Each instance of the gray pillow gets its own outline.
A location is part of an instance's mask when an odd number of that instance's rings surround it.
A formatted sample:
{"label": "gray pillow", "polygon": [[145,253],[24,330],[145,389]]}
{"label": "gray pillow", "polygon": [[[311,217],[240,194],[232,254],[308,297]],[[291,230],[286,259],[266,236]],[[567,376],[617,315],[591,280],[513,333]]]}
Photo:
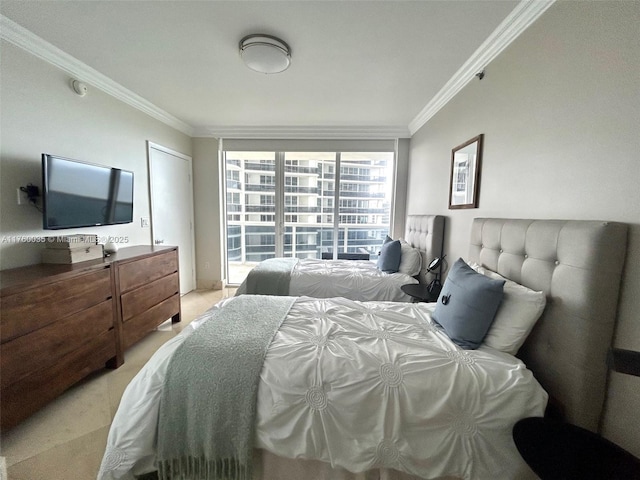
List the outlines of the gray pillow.
{"label": "gray pillow", "polygon": [[377,264],[378,269],[386,273],[394,273],[398,271],[401,259],[401,243],[398,239],[394,241],[387,241],[382,245]]}
{"label": "gray pillow", "polygon": [[491,279],[475,271],[462,259],[458,259],[452,267],[444,284],[432,316],[435,321],[442,326],[447,334],[453,342],[465,349],[475,349],[479,347],[492,324],[503,297],[504,280]]}

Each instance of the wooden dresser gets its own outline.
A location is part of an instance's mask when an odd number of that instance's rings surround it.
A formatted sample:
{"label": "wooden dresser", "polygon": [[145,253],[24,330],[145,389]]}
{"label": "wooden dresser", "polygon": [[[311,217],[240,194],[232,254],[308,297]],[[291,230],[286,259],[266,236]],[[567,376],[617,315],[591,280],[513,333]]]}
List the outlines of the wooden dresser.
{"label": "wooden dresser", "polygon": [[180,303],[177,247],[140,246],[123,248],[112,257],[69,265],[41,264],[0,271],[0,429],[11,428],[52,400],[90,373],[105,367],[116,368],[124,363],[124,350],[170,317],[175,322],[180,321]]}
{"label": "wooden dresser", "polygon": [[126,349],[164,321],[171,317],[174,323],[180,321],[180,296],[178,251],[177,247],[145,247],[131,247],[122,249],[111,257],[111,261],[115,263],[115,288],[118,307],[118,319],[121,323],[120,330],[122,348]]}

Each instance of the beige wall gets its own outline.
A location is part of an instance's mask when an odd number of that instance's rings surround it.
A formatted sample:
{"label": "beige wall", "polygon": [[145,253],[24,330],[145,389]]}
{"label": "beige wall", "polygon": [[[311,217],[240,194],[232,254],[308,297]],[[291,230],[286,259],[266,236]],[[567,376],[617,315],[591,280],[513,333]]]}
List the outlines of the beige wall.
{"label": "beige wall", "polygon": [[[615,341],[617,347],[640,351],[640,45],[638,38],[640,2],[576,2],[562,1],[555,4],[487,67],[485,79],[473,81],[412,137],[406,213],[442,214],[447,216],[445,250],[451,262],[467,254],[471,220],[475,217],[502,217],[580,219],[597,219],[626,222],[631,228],[619,312],[619,325]],[[611,380],[603,433],[640,457],[640,378],[614,373]],[[451,148],[480,133],[485,135],[479,209],[448,210],[448,189]]]}
{"label": "beige wall", "polygon": [[[130,245],[151,244],[151,229],[141,227],[141,217],[150,217],[146,140],[150,141],[191,156],[191,138],[91,86],[85,97],[76,96],[69,84],[70,78],[62,71],[3,40],[1,47],[0,99],[1,103],[0,128],[0,270],[40,262],[41,244],[16,241],[14,237],[41,237],[48,235],[82,233],[93,233],[103,236],[127,237]],[[16,188],[31,183],[41,187],[41,172],[40,159],[43,152],[95,163],[134,171],[134,220],[131,224],[56,231],[42,230],[42,214],[30,205],[17,206]]]}

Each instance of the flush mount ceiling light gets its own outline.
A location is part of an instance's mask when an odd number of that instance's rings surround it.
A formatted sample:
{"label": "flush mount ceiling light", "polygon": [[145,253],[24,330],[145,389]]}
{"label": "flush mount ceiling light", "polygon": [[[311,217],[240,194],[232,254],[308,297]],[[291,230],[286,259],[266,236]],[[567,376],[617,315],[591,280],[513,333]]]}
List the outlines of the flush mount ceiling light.
{"label": "flush mount ceiling light", "polygon": [[272,74],[281,72],[285,70],[289,67],[291,60],[291,55],[289,46],[283,41],[275,37],[264,34],[254,34],[244,37],[240,42],[240,54],[247,67],[254,71],[266,74]]}

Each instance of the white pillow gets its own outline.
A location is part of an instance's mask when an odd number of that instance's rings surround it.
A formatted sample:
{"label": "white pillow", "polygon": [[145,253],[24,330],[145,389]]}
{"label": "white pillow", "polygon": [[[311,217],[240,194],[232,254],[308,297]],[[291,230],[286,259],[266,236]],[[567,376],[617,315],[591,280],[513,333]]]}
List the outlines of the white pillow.
{"label": "white pillow", "polygon": [[409,243],[402,239],[400,239],[401,247],[401,258],[398,270],[400,272],[411,276],[415,276],[419,274],[422,266],[422,257],[420,251],[416,248],[411,247]]}
{"label": "white pillow", "polygon": [[503,290],[504,294],[502,302],[497,312],[493,323],[483,341],[488,346],[510,354],[515,355],[524,342],[542,313],[546,304],[546,297],[544,292],[533,290],[503,277],[497,273],[473,263],[469,265],[475,270],[493,279],[502,279],[506,280]]}

